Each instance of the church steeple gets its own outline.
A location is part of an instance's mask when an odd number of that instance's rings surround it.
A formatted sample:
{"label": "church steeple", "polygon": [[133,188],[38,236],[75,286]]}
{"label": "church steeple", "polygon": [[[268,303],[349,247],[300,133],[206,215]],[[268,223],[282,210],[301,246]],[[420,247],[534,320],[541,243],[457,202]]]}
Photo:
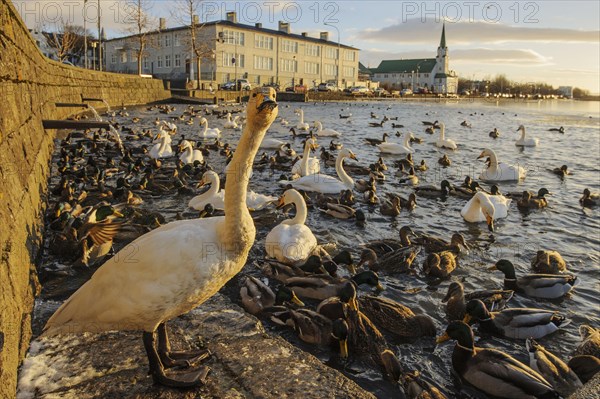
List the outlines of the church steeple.
{"label": "church steeple", "polygon": [[443,49],[447,47],[446,45],[445,32],[445,23],[444,21],[442,31],[440,43],[439,47]]}

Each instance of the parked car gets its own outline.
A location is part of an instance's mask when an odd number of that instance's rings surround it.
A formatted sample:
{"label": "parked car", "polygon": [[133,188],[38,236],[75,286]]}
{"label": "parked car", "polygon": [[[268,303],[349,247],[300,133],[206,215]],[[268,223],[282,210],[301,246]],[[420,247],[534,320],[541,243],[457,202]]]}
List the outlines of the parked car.
{"label": "parked car", "polygon": [[285,91],[288,92],[302,93],[306,93],[307,91],[307,86],[301,85],[298,84],[293,87],[291,85],[287,87],[286,87]]}
{"label": "parked car", "polygon": [[242,90],[249,90],[253,89],[248,79],[237,79],[239,80],[235,81],[228,82],[220,87],[224,90],[236,90],[236,87],[238,87]]}
{"label": "parked car", "polygon": [[274,90],[279,91],[281,90],[280,85],[276,83],[266,83],[268,84],[264,84],[263,87],[272,87]]}
{"label": "parked car", "polygon": [[410,89],[406,88],[406,89],[401,90],[400,94],[402,95],[400,96],[413,95],[413,91]]}
{"label": "parked car", "polygon": [[318,91],[333,92],[339,91],[339,89],[335,84],[331,83],[320,83],[318,86]]}
{"label": "parked car", "polygon": [[417,95],[418,94],[428,94],[429,92],[430,91],[426,88],[423,87],[419,88],[416,90]]}
{"label": "parked car", "polygon": [[355,86],[350,88],[350,94],[356,96],[366,96],[370,94],[370,93],[369,89],[365,86]]}
{"label": "parked car", "polygon": [[379,87],[375,89],[374,88],[373,93],[374,95],[380,97],[385,97],[390,96],[390,94],[386,89]]}

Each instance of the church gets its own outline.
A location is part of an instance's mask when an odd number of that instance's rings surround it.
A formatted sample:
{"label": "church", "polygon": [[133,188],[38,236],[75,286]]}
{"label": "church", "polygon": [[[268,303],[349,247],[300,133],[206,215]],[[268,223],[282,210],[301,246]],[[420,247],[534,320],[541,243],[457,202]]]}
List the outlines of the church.
{"label": "church", "polygon": [[456,94],[458,86],[458,77],[455,72],[449,69],[449,55],[445,35],[445,23],[442,30],[440,43],[435,58],[388,60],[383,60],[377,68],[371,69],[372,73],[372,80],[392,89],[411,89],[415,92],[425,89],[429,92],[448,94]]}

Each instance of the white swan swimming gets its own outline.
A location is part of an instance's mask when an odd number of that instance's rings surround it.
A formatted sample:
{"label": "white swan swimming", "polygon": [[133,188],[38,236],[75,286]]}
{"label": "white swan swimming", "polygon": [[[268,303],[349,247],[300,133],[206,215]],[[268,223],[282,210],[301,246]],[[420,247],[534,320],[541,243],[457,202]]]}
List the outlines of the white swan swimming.
{"label": "white swan swimming", "polygon": [[309,256],[313,253],[317,246],[317,241],[310,228],[305,225],[307,214],[307,208],[304,199],[300,193],[294,189],[290,189],[285,191],[280,200],[280,205],[294,203],[296,210],[296,214],[294,218],[285,220],[271,230],[268,234],[265,240],[265,248],[268,256],[274,258],[283,263],[296,265],[304,263]]}
{"label": "white swan swimming", "polygon": [[536,146],[540,143],[538,138],[526,138],[526,133],[524,125],[520,125],[516,132],[521,131],[521,136],[515,143],[516,146]]}
{"label": "white swan swimming", "polygon": [[481,173],[479,177],[480,179],[488,182],[501,181],[517,181],[525,178],[526,172],[524,168],[517,165],[511,165],[503,163],[499,163],[496,155],[494,151],[490,149],[484,149],[477,159],[485,158],[486,156],[490,158],[490,164],[488,168]]}
{"label": "white swan swimming", "polygon": [[414,138],[413,133],[409,133],[405,136],[403,144],[388,142],[387,141],[377,145],[378,149],[383,153],[396,154],[406,154],[410,153],[410,154],[414,153],[414,149],[410,145],[410,140]]}
{"label": "white swan swimming", "polygon": [[197,161],[203,162],[203,156],[201,151],[193,148],[192,144],[189,141],[185,140],[180,144],[180,147],[182,152],[179,158],[182,163],[187,164],[191,164]]}
{"label": "white swan swimming", "polygon": [[237,115],[236,117],[233,121],[231,113],[227,113],[227,120],[224,125],[224,128],[229,129],[234,129],[238,128],[237,119],[238,119]]}
{"label": "white swan swimming", "polygon": [[448,139],[445,138],[445,125],[444,123],[440,123],[440,136],[436,142],[436,146],[440,148],[444,148],[454,150],[458,149],[457,148],[455,141]]}
{"label": "white swan swimming", "polygon": [[296,127],[296,129],[303,130],[309,130],[310,127],[309,124],[304,122],[304,111],[301,109],[299,108],[294,110],[294,112],[299,115],[300,119]]}
{"label": "white swan swimming", "polygon": [[281,146],[287,144],[283,141],[278,139],[272,138],[264,138],[261,143],[260,146],[261,149],[279,149]]}
{"label": "white swan swimming", "polygon": [[343,162],[345,158],[350,158],[356,160],[355,154],[350,150],[346,148],[343,148],[338,155],[336,162],[336,171],[339,178],[340,179],[319,173],[305,176],[293,181],[280,181],[279,183],[283,185],[291,184],[295,188],[307,191],[318,192],[325,194],[339,194],[341,190],[353,189],[354,185],[354,180],[349,176],[348,176],[343,167]]}
{"label": "white swan swimming", "polygon": [[220,129],[216,128],[208,128],[208,123],[207,119],[203,117],[200,121],[200,126],[204,126],[204,130],[200,132],[200,136],[204,138],[217,138],[219,137],[221,132]]}
{"label": "white swan swimming", "polygon": [[292,168],[292,175],[296,175],[300,177],[318,173],[320,172],[320,160],[314,157],[310,157],[310,151],[316,149],[317,145],[314,139],[310,138],[306,140],[302,159],[294,164]]}
{"label": "white swan swimming", "polygon": [[338,137],[342,134],[332,129],[323,129],[322,123],[319,121],[315,121],[313,125],[313,127],[317,129],[316,135],[318,136],[325,137]]}
{"label": "white swan swimming", "polygon": [[508,213],[508,207],[510,204],[511,200],[505,198],[504,202],[498,201],[496,207],[490,198],[495,196],[479,191],[468,201],[461,211],[461,214],[465,221],[472,223],[486,222],[490,231],[494,231],[494,220],[507,217]]}
{"label": "white swan swimming", "polygon": [[171,140],[170,135],[165,132],[161,135],[159,132],[160,139],[158,139],[158,143],[154,144],[154,145],[149,152],[149,156],[154,159],[165,158],[169,157],[173,155],[173,151],[170,144]]}
{"label": "white swan swimming", "polygon": [[[250,250],[255,240],[256,230],[245,202],[248,183],[247,173],[236,179],[228,179],[226,187],[230,195],[225,201],[225,217],[200,218],[170,222],[139,237],[130,244],[136,249],[135,262],[125,263],[129,257],[117,254],[101,266],[88,281],[60,306],[44,327],[43,337],[66,333],[72,334],[121,330],[141,331],[149,363],[149,371],[155,382],[169,387],[186,388],[204,383],[209,370],[199,362],[208,355],[205,350],[174,353],[164,344],[168,340],[166,322],[195,308],[211,297],[245,265]],[[260,141],[277,115],[274,89],[254,89],[247,105],[248,123],[231,162],[251,168]],[[164,371],[175,366],[182,368],[176,373]]]}
{"label": "white swan swimming", "polygon": [[[212,171],[207,171],[204,174],[200,182],[200,186],[210,184],[209,190],[191,199],[188,206],[197,210],[203,210],[207,204],[211,204],[214,209],[220,210],[224,209],[225,201],[225,190],[220,190],[220,179],[216,172]],[[273,202],[277,201],[277,197],[259,194],[249,190],[246,197],[246,205],[251,210],[258,210]]]}

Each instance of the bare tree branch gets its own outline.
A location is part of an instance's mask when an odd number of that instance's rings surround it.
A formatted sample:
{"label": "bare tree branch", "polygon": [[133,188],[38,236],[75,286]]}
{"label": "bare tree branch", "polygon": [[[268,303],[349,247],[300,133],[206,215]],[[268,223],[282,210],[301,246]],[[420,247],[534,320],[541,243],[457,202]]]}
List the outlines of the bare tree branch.
{"label": "bare tree branch", "polygon": [[127,16],[124,21],[128,26],[125,31],[133,36],[130,40],[135,43],[132,48],[136,53],[138,74],[142,74],[142,61],[146,53],[146,49],[148,45],[148,33],[152,31],[156,25],[156,20],[149,15],[149,11],[153,5],[153,0],[127,0],[124,6]]}

